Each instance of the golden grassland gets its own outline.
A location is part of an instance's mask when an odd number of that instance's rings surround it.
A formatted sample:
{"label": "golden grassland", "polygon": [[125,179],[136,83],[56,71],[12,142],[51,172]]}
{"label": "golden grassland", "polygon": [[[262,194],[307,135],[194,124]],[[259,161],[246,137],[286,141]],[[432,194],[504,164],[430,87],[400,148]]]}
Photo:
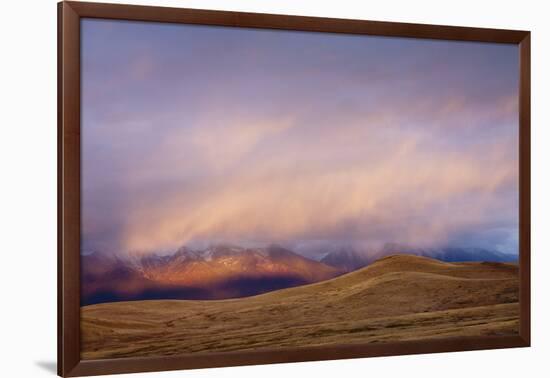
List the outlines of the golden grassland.
{"label": "golden grassland", "polygon": [[163,300],[109,303],[86,306],[81,309],[81,357],[85,359],[172,355],[198,353],[362,343],[374,343],[462,336],[503,335],[517,334],[519,321],[518,285],[518,268],[516,264],[492,263],[446,263],[422,257],[403,255],[396,255],[384,258],[365,268],[327,281],[246,298],[212,301]]}

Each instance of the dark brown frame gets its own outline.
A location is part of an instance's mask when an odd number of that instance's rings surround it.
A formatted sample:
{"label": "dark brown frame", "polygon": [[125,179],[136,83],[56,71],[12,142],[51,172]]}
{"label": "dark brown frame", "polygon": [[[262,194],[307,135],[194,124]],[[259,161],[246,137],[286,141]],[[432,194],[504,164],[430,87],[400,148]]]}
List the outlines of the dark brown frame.
{"label": "dark brown frame", "polygon": [[[173,8],[76,2],[60,2],[58,6],[58,375],[63,376],[78,376],[243,365],[412,354],[530,346],[530,31],[520,31],[353,20]],[[405,37],[518,44],[520,57],[519,117],[520,227],[520,255],[519,259],[520,281],[520,330],[518,336],[469,337],[377,344],[313,347],[267,351],[218,353],[206,355],[186,355],[170,357],[131,358],[96,360],[80,360],[80,301],[79,297],[80,207],[80,18],[99,18],[246,27]]]}

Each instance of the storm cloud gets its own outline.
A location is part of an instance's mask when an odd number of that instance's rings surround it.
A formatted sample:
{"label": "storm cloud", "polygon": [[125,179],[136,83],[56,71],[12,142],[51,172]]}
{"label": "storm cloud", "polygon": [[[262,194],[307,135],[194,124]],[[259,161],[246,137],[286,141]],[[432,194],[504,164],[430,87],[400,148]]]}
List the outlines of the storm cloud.
{"label": "storm cloud", "polygon": [[185,244],[228,242],[238,244],[371,243],[396,242],[427,246],[448,244],[489,247],[517,255],[518,209],[518,53],[515,45],[342,35],[337,34],[195,26],[84,19],[82,23],[82,250],[102,250],[117,253],[146,253],[168,251]]}

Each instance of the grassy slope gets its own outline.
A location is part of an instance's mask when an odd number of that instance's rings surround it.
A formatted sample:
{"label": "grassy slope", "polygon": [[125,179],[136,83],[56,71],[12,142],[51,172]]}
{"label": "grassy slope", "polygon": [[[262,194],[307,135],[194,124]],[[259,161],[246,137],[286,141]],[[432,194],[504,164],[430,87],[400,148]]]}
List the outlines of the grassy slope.
{"label": "grassy slope", "polygon": [[518,273],[516,264],[486,263],[447,263],[416,256],[397,255],[384,258],[363,269],[320,283],[273,292],[253,297],[219,301],[182,301],[172,300],[111,303],[82,307],[82,357],[86,359],[179,354],[193,352],[228,351],[252,349],[374,342],[440,337],[497,334],[513,334],[517,332],[519,311],[518,300]]}

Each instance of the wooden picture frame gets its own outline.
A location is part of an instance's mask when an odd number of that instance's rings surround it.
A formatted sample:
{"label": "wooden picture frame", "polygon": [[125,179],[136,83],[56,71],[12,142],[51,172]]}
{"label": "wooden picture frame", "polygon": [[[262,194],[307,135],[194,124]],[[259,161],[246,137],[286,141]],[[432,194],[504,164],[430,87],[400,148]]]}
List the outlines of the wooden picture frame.
{"label": "wooden picture frame", "polygon": [[[336,359],[518,347],[530,346],[530,32],[521,31],[338,19],[157,7],[74,2],[60,2],[58,6],[58,375],[63,376],[74,376],[156,371],[197,368]],[[246,28],[260,28],[369,35],[515,44],[519,46],[520,63],[519,80],[519,225],[520,323],[518,336],[494,336],[380,343],[374,344],[282,349],[270,351],[234,352],[195,355],[95,360],[80,360],[80,273],[79,269],[81,213],[80,190],[81,167],[80,122],[80,21],[84,18],[97,18],[224,26]]]}

